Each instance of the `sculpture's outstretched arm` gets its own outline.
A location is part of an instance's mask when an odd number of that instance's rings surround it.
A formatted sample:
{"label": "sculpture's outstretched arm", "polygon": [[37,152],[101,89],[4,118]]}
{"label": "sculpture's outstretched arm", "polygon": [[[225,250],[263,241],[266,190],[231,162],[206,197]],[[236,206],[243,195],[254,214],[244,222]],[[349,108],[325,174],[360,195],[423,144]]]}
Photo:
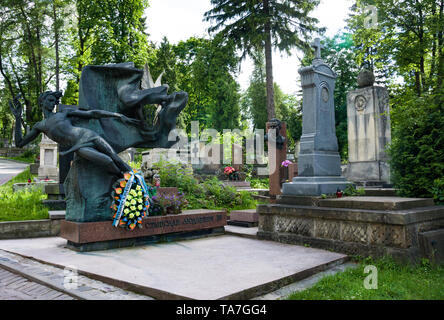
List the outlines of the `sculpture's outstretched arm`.
{"label": "sculpture's outstretched arm", "polygon": [[11,111],[16,119],[15,124],[15,142],[17,147],[22,147],[34,140],[40,133],[39,125],[34,126],[30,132],[23,138],[22,131],[22,125],[23,121],[22,116],[22,106],[19,100],[20,96],[14,98],[13,102],[9,101],[9,104]]}
{"label": "sculpture's outstretched arm", "polygon": [[71,117],[75,117],[87,119],[91,119],[112,118],[116,118],[121,119],[123,123],[134,125],[140,125],[143,123],[139,120],[133,119],[131,119],[119,113],[110,112],[102,110],[92,110],[86,111],[78,110],[68,111],[68,116]]}
{"label": "sculpture's outstretched arm", "polygon": [[[17,147],[22,147],[33,141],[35,139],[36,139],[41,132],[39,129],[34,126],[30,131],[24,138],[22,138],[21,129],[21,127],[18,127],[17,124],[18,123],[16,120],[16,127],[15,138],[15,142]],[[19,135],[18,133],[19,131]]]}

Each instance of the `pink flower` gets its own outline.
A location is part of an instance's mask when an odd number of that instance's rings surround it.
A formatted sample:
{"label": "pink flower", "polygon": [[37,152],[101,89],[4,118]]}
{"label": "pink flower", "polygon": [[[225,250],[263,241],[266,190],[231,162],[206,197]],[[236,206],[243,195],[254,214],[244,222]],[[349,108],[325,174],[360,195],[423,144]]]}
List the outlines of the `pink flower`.
{"label": "pink flower", "polygon": [[286,160],[282,162],[281,165],[281,166],[286,167],[287,167],[291,164],[293,163],[289,160]]}
{"label": "pink flower", "polygon": [[228,175],[236,171],[235,170],[233,167],[225,167],[224,170],[224,174]]}

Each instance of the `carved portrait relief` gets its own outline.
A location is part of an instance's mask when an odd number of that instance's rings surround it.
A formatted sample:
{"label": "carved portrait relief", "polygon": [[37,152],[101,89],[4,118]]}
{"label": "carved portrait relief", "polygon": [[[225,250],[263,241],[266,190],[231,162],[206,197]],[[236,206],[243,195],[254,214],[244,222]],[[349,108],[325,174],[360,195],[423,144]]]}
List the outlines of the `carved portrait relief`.
{"label": "carved portrait relief", "polygon": [[363,111],[366,107],[367,103],[367,99],[362,95],[358,95],[355,99],[355,104],[354,104],[357,111]]}

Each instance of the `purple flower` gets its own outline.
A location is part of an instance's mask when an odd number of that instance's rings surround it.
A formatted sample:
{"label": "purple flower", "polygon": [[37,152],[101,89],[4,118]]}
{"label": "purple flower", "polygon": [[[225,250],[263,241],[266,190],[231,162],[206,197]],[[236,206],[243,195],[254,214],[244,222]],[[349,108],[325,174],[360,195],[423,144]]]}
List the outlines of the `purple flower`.
{"label": "purple flower", "polygon": [[282,162],[281,165],[281,166],[286,167],[287,167],[291,164],[293,163],[289,160],[286,160]]}

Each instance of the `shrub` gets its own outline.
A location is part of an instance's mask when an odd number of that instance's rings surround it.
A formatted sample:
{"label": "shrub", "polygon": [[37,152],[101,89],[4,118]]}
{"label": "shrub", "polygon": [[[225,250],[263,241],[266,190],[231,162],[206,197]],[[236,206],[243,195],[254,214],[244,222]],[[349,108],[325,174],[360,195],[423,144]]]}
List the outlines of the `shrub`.
{"label": "shrub", "polygon": [[[187,209],[219,209],[224,208],[229,210],[238,209],[254,208],[257,202],[252,198],[250,193],[246,192],[239,192],[233,187],[225,185],[215,177],[208,179],[201,183],[194,177],[192,168],[188,165],[169,162],[163,160],[153,164],[153,168],[158,169],[162,187],[176,187],[183,193],[186,200],[185,204],[181,204]],[[153,210],[159,213],[160,209],[155,204]]]}
{"label": "shrub", "polygon": [[431,190],[434,199],[436,204],[440,205],[444,205],[444,178],[440,178],[442,179],[435,179],[434,182],[433,186]]}
{"label": "shrub", "polygon": [[431,197],[435,179],[443,179],[444,175],[444,112],[443,104],[444,96],[442,95],[431,95],[423,97],[413,97],[409,98],[404,96],[404,101],[395,106],[392,111],[392,122],[393,126],[392,135],[392,142],[389,150],[393,184],[399,189],[400,195],[411,197]]}
{"label": "shrub", "polygon": [[159,194],[152,197],[152,208],[150,208],[150,215],[160,215],[179,214],[182,210],[184,208],[188,205],[188,201],[185,199],[183,194],[180,191],[178,195],[170,194]]}

